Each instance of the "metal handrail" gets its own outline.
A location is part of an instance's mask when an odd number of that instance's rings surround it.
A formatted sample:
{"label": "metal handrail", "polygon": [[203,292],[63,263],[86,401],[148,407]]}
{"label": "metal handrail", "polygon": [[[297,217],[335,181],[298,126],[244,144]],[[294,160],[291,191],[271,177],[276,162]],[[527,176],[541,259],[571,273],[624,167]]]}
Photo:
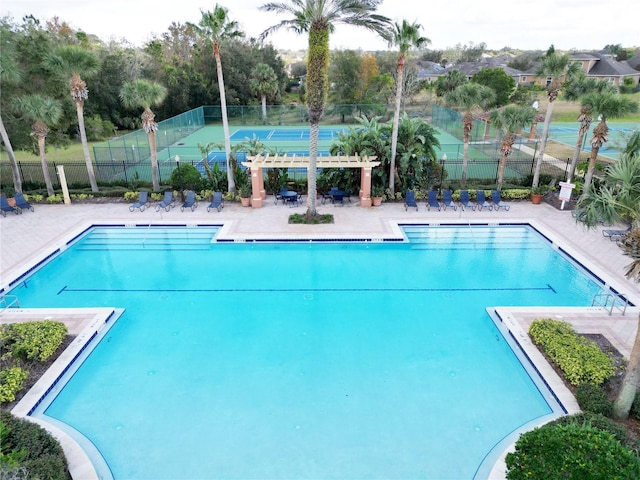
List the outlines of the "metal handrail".
{"label": "metal handrail", "polygon": [[8,295],[0,294],[0,307],[2,307],[2,310],[6,310],[6,309],[14,307],[15,308],[19,308],[19,301],[17,296],[13,295]]}
{"label": "metal handrail", "polygon": [[[611,292],[595,294],[592,300],[592,306],[599,305],[608,310],[609,315],[612,315],[613,309],[616,308],[625,316],[626,311],[629,301],[626,294],[615,294]],[[603,297],[605,302],[601,303],[597,301]],[[621,302],[621,306],[617,305],[619,299]]]}

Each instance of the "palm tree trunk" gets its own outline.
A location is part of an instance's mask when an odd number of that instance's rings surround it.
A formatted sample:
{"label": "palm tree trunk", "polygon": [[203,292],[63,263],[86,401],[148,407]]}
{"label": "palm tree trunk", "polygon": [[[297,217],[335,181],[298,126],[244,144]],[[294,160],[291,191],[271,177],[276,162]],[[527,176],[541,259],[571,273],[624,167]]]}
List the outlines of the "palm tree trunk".
{"label": "palm tree trunk", "polygon": [[93,192],[98,192],[98,188],[92,162],[89,151],[84,121],[83,108],[83,101],[76,100],[76,105],[77,115],[83,151],[91,188]]}
{"label": "palm tree trunk", "polygon": [[263,123],[266,124],[267,122],[267,118],[266,99],[266,95],[262,95],[261,103],[262,105],[262,115]]}
{"label": "palm tree trunk", "polygon": [[569,170],[568,176],[568,180],[569,184],[575,175],[575,171],[584,139],[589,126],[588,123],[585,129],[584,125],[580,125],[578,138],[575,146]]}
{"label": "palm tree trunk", "polygon": [[614,403],[613,412],[613,417],[620,420],[627,419],[640,382],[640,313],[638,317],[638,322],[635,340],[632,349],[621,389]]}
{"label": "palm tree trunk", "polygon": [[48,196],[53,196],[55,192],[54,191],[49,173],[48,165],[47,163],[45,151],[45,137],[39,135],[37,138],[43,173],[47,190]]}
{"label": "palm tree trunk", "polygon": [[584,191],[590,186],[595,168],[596,160],[599,151],[599,147],[592,147],[587,171],[585,175],[584,186]]}
{"label": "palm tree trunk", "polygon": [[468,157],[470,134],[473,123],[466,123],[465,121],[464,127],[463,150],[463,160],[461,178],[461,188],[465,188],[466,184],[467,173],[468,165]]}
{"label": "palm tree trunk", "polygon": [[390,167],[389,178],[389,189],[393,195],[395,192],[395,178],[397,145],[397,141],[399,125],[399,120],[401,104],[403,82],[404,66],[404,54],[399,56],[397,68],[397,83],[395,104],[393,125],[392,130]]}
{"label": "palm tree trunk", "polygon": [[13,179],[14,190],[18,193],[22,193],[22,184],[21,180],[20,173],[15,155],[9,138],[3,123],[1,115],[0,116],[0,135],[7,151],[11,166]]}
{"label": "palm tree trunk", "polygon": [[532,184],[533,187],[537,187],[539,183],[540,172],[544,157],[549,128],[550,123],[554,106],[554,102],[550,101],[548,105],[545,117],[538,160],[537,160],[534,173]]}
{"label": "palm tree trunk", "polygon": [[310,123],[309,165],[307,174],[308,176],[308,206],[307,215],[311,216],[315,216],[317,211],[317,161],[318,147],[319,127],[319,123]]}
{"label": "palm tree trunk", "polygon": [[230,162],[231,154],[231,150],[229,128],[227,116],[227,111],[225,90],[221,60],[218,41],[213,43],[214,55],[216,63],[216,68],[219,88],[224,137],[225,151],[227,162],[227,172],[228,188],[229,192],[236,192],[233,169]]}
{"label": "palm tree trunk", "polygon": [[154,130],[150,130],[148,133],[148,137],[150,149],[151,156],[152,174],[152,178],[153,190],[156,192],[160,190],[159,177],[159,168],[156,147],[156,139]]}
{"label": "palm tree trunk", "polygon": [[504,176],[504,172],[506,167],[507,155],[503,154],[500,159],[498,171],[497,188],[500,191],[502,187]]}

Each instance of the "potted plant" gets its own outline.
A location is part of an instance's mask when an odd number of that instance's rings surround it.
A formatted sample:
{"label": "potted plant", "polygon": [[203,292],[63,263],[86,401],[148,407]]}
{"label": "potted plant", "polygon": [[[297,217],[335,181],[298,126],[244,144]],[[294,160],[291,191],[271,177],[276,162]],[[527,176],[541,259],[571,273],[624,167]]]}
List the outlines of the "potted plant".
{"label": "potted plant", "polygon": [[375,206],[379,206],[381,205],[384,194],[384,187],[383,187],[379,185],[374,185],[376,186],[372,186],[371,194],[372,200],[372,205]]}
{"label": "potted plant", "polygon": [[242,206],[246,207],[250,206],[251,188],[249,184],[244,184],[240,186],[239,190],[239,194]]}
{"label": "potted plant", "polygon": [[536,187],[532,187],[531,190],[531,199],[533,204],[541,204],[542,201],[544,196],[548,191],[548,187],[546,186],[538,186]]}

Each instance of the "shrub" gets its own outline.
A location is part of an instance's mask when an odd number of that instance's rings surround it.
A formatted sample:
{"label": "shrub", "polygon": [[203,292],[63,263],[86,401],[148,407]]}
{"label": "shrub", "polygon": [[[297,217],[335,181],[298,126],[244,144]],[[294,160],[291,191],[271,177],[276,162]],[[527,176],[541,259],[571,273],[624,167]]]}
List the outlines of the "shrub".
{"label": "shrub", "polygon": [[588,382],[579,384],[576,391],[576,398],[580,408],[584,411],[606,416],[610,416],[612,411],[612,403],[611,401],[602,387]]}
{"label": "shrub", "polygon": [[47,320],[21,323],[7,324],[2,326],[3,332],[2,337],[5,341],[5,348],[10,351],[13,357],[25,360],[34,360],[45,361],[55,352],[64,340],[67,333],[67,329],[64,323]]}
{"label": "shrub", "polygon": [[528,332],[534,342],[540,346],[549,357],[563,372],[566,378],[571,384],[577,385],[588,381],[598,386],[614,375],[615,371],[612,360],[608,355],[601,351],[595,343],[587,340],[577,334],[569,323],[550,319],[542,319],[533,321]]}
{"label": "shrub", "polygon": [[0,403],[8,403],[14,401],[18,392],[22,390],[25,380],[27,379],[28,373],[19,367],[15,367],[0,371]]}
{"label": "shrub", "polygon": [[535,479],[578,479],[582,480],[611,479],[640,479],[640,459],[618,441],[612,434],[587,425],[567,424],[569,425],[546,425],[521,435],[515,445],[515,452],[508,453],[506,457],[507,475],[508,480]]}
{"label": "shrub", "polygon": [[169,180],[171,185],[174,190],[178,190],[182,189],[187,190],[191,190],[196,192],[201,190],[205,187],[205,182],[203,176],[197,168],[189,163],[181,163],[179,167],[174,169]]}
{"label": "shrub", "polygon": [[596,414],[589,412],[582,412],[573,415],[569,415],[561,417],[546,424],[547,426],[558,425],[565,425],[572,424],[580,426],[589,426],[610,433],[625,446],[631,449],[637,448],[636,442],[627,432],[626,428],[620,424],[600,414]]}

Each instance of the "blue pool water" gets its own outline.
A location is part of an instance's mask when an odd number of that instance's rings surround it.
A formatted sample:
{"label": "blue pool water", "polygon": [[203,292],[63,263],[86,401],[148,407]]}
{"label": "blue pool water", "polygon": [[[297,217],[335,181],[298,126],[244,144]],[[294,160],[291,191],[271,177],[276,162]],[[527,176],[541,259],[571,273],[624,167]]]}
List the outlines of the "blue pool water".
{"label": "blue pool water", "polygon": [[403,479],[472,479],[494,446],[521,426],[552,413],[552,409],[484,309],[491,305],[588,305],[600,286],[576,264],[566,260],[530,227],[405,227],[408,243],[211,243],[217,228],[95,228],[14,288],[22,307],[68,307],[113,306],[127,309],[41,416],[67,423],[96,446],[116,479],[336,479],[340,478]]}

